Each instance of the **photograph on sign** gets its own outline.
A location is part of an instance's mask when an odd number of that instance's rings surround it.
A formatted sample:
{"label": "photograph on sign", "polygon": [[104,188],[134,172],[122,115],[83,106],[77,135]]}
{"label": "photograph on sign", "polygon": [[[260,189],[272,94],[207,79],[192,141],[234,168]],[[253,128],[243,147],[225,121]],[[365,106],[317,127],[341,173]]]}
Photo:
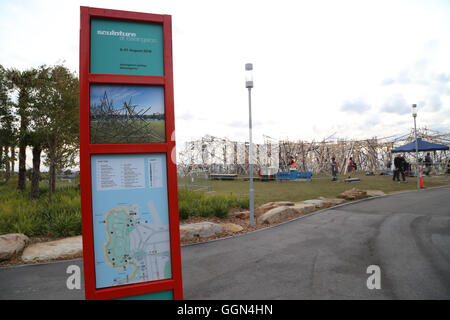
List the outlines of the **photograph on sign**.
{"label": "photograph on sign", "polygon": [[166,154],[118,154],[114,155],[91,155],[92,196],[96,289],[122,285],[167,279],[172,278],[171,267],[169,221],[166,166]]}
{"label": "photograph on sign", "polygon": [[148,75],[159,76],[164,76],[163,49],[163,30],[162,25],[158,24],[102,19],[91,19],[91,73],[104,74]]}
{"label": "photograph on sign", "polygon": [[95,144],[145,143],[161,143],[165,141],[164,87],[160,86],[122,85],[99,84],[92,84],[90,87],[90,143]]}

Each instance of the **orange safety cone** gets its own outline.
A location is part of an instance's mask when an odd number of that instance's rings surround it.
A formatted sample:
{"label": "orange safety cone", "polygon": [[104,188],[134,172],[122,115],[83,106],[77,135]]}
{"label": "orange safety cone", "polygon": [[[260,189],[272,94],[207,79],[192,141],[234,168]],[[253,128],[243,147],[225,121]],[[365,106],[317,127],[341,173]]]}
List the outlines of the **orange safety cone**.
{"label": "orange safety cone", "polygon": [[420,167],[419,169],[419,176],[420,188],[424,188],[424,186],[422,176],[422,171]]}

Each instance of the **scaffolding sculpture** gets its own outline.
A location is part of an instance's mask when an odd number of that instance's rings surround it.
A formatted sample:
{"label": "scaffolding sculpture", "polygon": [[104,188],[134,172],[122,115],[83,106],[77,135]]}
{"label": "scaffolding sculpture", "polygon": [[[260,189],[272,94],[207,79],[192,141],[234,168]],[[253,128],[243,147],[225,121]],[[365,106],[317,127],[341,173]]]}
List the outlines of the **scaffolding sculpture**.
{"label": "scaffolding sculpture", "polygon": [[[378,172],[386,170],[388,162],[393,160],[391,150],[414,140],[414,133],[412,129],[411,132],[401,135],[360,140],[348,140],[330,137],[319,141],[298,141],[282,140],[278,141],[265,135],[263,144],[254,144],[254,171],[256,175],[261,167],[276,167],[282,170],[287,170],[290,156],[293,156],[296,161],[296,169],[300,171],[311,171],[315,173],[330,173],[330,160],[333,155],[338,162],[340,173],[345,175],[347,168],[346,164],[351,156],[357,164],[358,170],[374,172]],[[180,175],[184,176],[194,173],[208,173],[249,175],[249,143],[233,141],[226,138],[220,138],[207,135],[201,139],[185,143],[184,148],[178,153],[178,171]],[[450,133],[443,133],[424,128],[418,130],[418,136],[427,141],[444,144],[450,146]],[[433,154],[434,162],[444,167],[449,159],[449,151],[438,151]],[[414,154],[405,154],[406,161],[415,164]]]}

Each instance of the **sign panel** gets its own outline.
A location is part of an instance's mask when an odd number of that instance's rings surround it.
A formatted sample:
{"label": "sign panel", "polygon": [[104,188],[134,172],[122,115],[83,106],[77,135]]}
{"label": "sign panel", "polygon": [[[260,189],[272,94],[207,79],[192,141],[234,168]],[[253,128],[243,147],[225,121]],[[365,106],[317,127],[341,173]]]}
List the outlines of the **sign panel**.
{"label": "sign panel", "polygon": [[159,76],[164,75],[163,51],[163,32],[162,25],[156,24],[137,22],[100,19],[91,19],[91,73],[106,74],[152,75]]}
{"label": "sign panel", "polygon": [[133,154],[131,155],[95,155],[91,157],[91,164],[95,258],[96,288],[102,288],[171,278],[170,247],[169,222],[165,154]]}
{"label": "sign panel", "polygon": [[173,87],[171,35],[171,16],[81,7],[80,56],[80,176],[82,211],[83,251],[86,299],[182,299],[181,259],[179,229],[177,178],[175,158]]}
{"label": "sign panel", "polygon": [[158,86],[120,85],[98,84],[92,84],[90,87],[90,121],[91,143],[99,144],[126,143],[158,143],[165,142],[164,87]]}

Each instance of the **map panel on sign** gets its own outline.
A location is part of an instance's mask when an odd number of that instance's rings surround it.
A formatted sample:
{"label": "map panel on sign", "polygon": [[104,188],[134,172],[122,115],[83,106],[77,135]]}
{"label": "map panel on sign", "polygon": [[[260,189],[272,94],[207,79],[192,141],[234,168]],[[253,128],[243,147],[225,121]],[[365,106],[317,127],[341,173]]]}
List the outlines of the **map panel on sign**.
{"label": "map panel on sign", "polygon": [[96,279],[96,288],[102,288],[171,278],[170,242],[166,166],[166,159],[164,154],[133,154],[131,155],[93,155],[91,159],[92,181],[92,197],[94,232],[94,244]]}

